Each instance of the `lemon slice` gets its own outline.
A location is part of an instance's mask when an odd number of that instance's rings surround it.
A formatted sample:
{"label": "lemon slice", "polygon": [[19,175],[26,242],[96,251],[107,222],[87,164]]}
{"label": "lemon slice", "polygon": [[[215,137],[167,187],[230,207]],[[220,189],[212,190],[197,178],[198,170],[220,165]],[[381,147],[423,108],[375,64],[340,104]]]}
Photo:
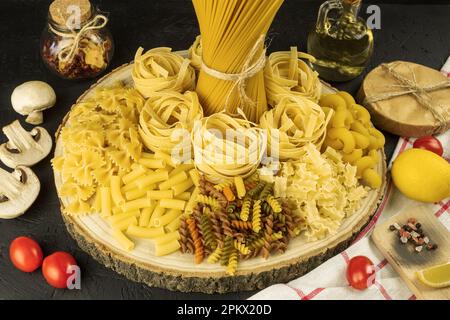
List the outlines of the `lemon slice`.
{"label": "lemon slice", "polygon": [[429,268],[427,269],[421,270],[416,273],[420,281],[425,284],[431,287],[438,288],[442,288],[450,286],[450,262]]}

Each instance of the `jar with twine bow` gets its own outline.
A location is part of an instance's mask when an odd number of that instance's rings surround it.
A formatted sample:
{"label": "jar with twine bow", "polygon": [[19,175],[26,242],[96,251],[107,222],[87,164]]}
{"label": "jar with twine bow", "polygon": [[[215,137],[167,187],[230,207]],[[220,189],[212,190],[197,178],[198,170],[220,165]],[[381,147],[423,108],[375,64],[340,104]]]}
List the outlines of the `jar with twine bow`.
{"label": "jar with twine bow", "polygon": [[108,17],[98,12],[91,4],[88,0],[54,0],[50,6],[47,24],[43,32],[41,40],[41,53],[43,60],[49,69],[61,77],[67,79],[86,79],[95,77],[102,73],[108,66],[112,58],[114,48],[112,36],[107,27]]}

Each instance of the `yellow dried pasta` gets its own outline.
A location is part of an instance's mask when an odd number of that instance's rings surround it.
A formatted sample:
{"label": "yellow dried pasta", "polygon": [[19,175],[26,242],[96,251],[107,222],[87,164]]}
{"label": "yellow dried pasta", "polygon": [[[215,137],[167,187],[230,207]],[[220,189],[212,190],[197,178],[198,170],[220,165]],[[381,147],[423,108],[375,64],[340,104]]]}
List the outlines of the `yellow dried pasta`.
{"label": "yellow dried pasta", "polygon": [[302,58],[310,62],[316,61],[313,56],[297,51],[297,47],[291,47],[290,51],[275,52],[270,55],[266,64],[264,73],[265,79],[265,85],[268,103],[274,107],[278,104],[283,96],[288,95],[303,97],[317,103],[321,97],[322,87],[318,73],[310,68],[310,67]]}
{"label": "yellow dried pasta", "polygon": [[152,96],[157,92],[171,90],[182,93],[186,91],[195,89],[196,77],[194,69],[190,65],[190,61],[173,52],[171,48],[158,48],[152,49],[144,53],[144,48],[139,48],[136,53],[132,73],[132,77],[136,87],[143,96],[147,98]]}

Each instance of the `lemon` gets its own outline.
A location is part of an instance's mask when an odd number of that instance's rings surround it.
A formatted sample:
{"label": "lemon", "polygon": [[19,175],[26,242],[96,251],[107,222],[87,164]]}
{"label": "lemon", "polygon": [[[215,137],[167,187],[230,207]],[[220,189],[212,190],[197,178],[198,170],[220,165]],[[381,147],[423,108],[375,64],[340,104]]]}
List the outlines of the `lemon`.
{"label": "lemon", "polygon": [[423,149],[409,149],[399,155],[393,164],[392,171],[392,178],[397,188],[406,196],[414,200],[431,203],[438,202],[450,196],[450,165],[446,160],[434,153]]}
{"label": "lemon", "polygon": [[438,288],[442,288],[450,286],[450,261],[445,264],[439,265],[426,269],[418,271],[416,273],[420,281],[425,284],[431,287]]}

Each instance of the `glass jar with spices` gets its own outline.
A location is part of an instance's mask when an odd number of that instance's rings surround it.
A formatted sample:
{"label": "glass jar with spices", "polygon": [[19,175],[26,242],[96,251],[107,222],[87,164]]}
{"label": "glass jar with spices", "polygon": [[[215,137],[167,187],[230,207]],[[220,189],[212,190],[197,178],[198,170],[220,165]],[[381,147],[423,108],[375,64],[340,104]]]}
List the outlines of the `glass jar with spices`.
{"label": "glass jar with spices", "polygon": [[88,0],[54,0],[50,6],[47,25],[43,32],[41,40],[41,53],[43,60],[50,70],[54,72],[61,77],[67,79],[86,79],[95,77],[102,73],[108,66],[112,58],[114,47],[112,36],[107,27],[108,19],[105,15],[100,14],[91,4]]}

